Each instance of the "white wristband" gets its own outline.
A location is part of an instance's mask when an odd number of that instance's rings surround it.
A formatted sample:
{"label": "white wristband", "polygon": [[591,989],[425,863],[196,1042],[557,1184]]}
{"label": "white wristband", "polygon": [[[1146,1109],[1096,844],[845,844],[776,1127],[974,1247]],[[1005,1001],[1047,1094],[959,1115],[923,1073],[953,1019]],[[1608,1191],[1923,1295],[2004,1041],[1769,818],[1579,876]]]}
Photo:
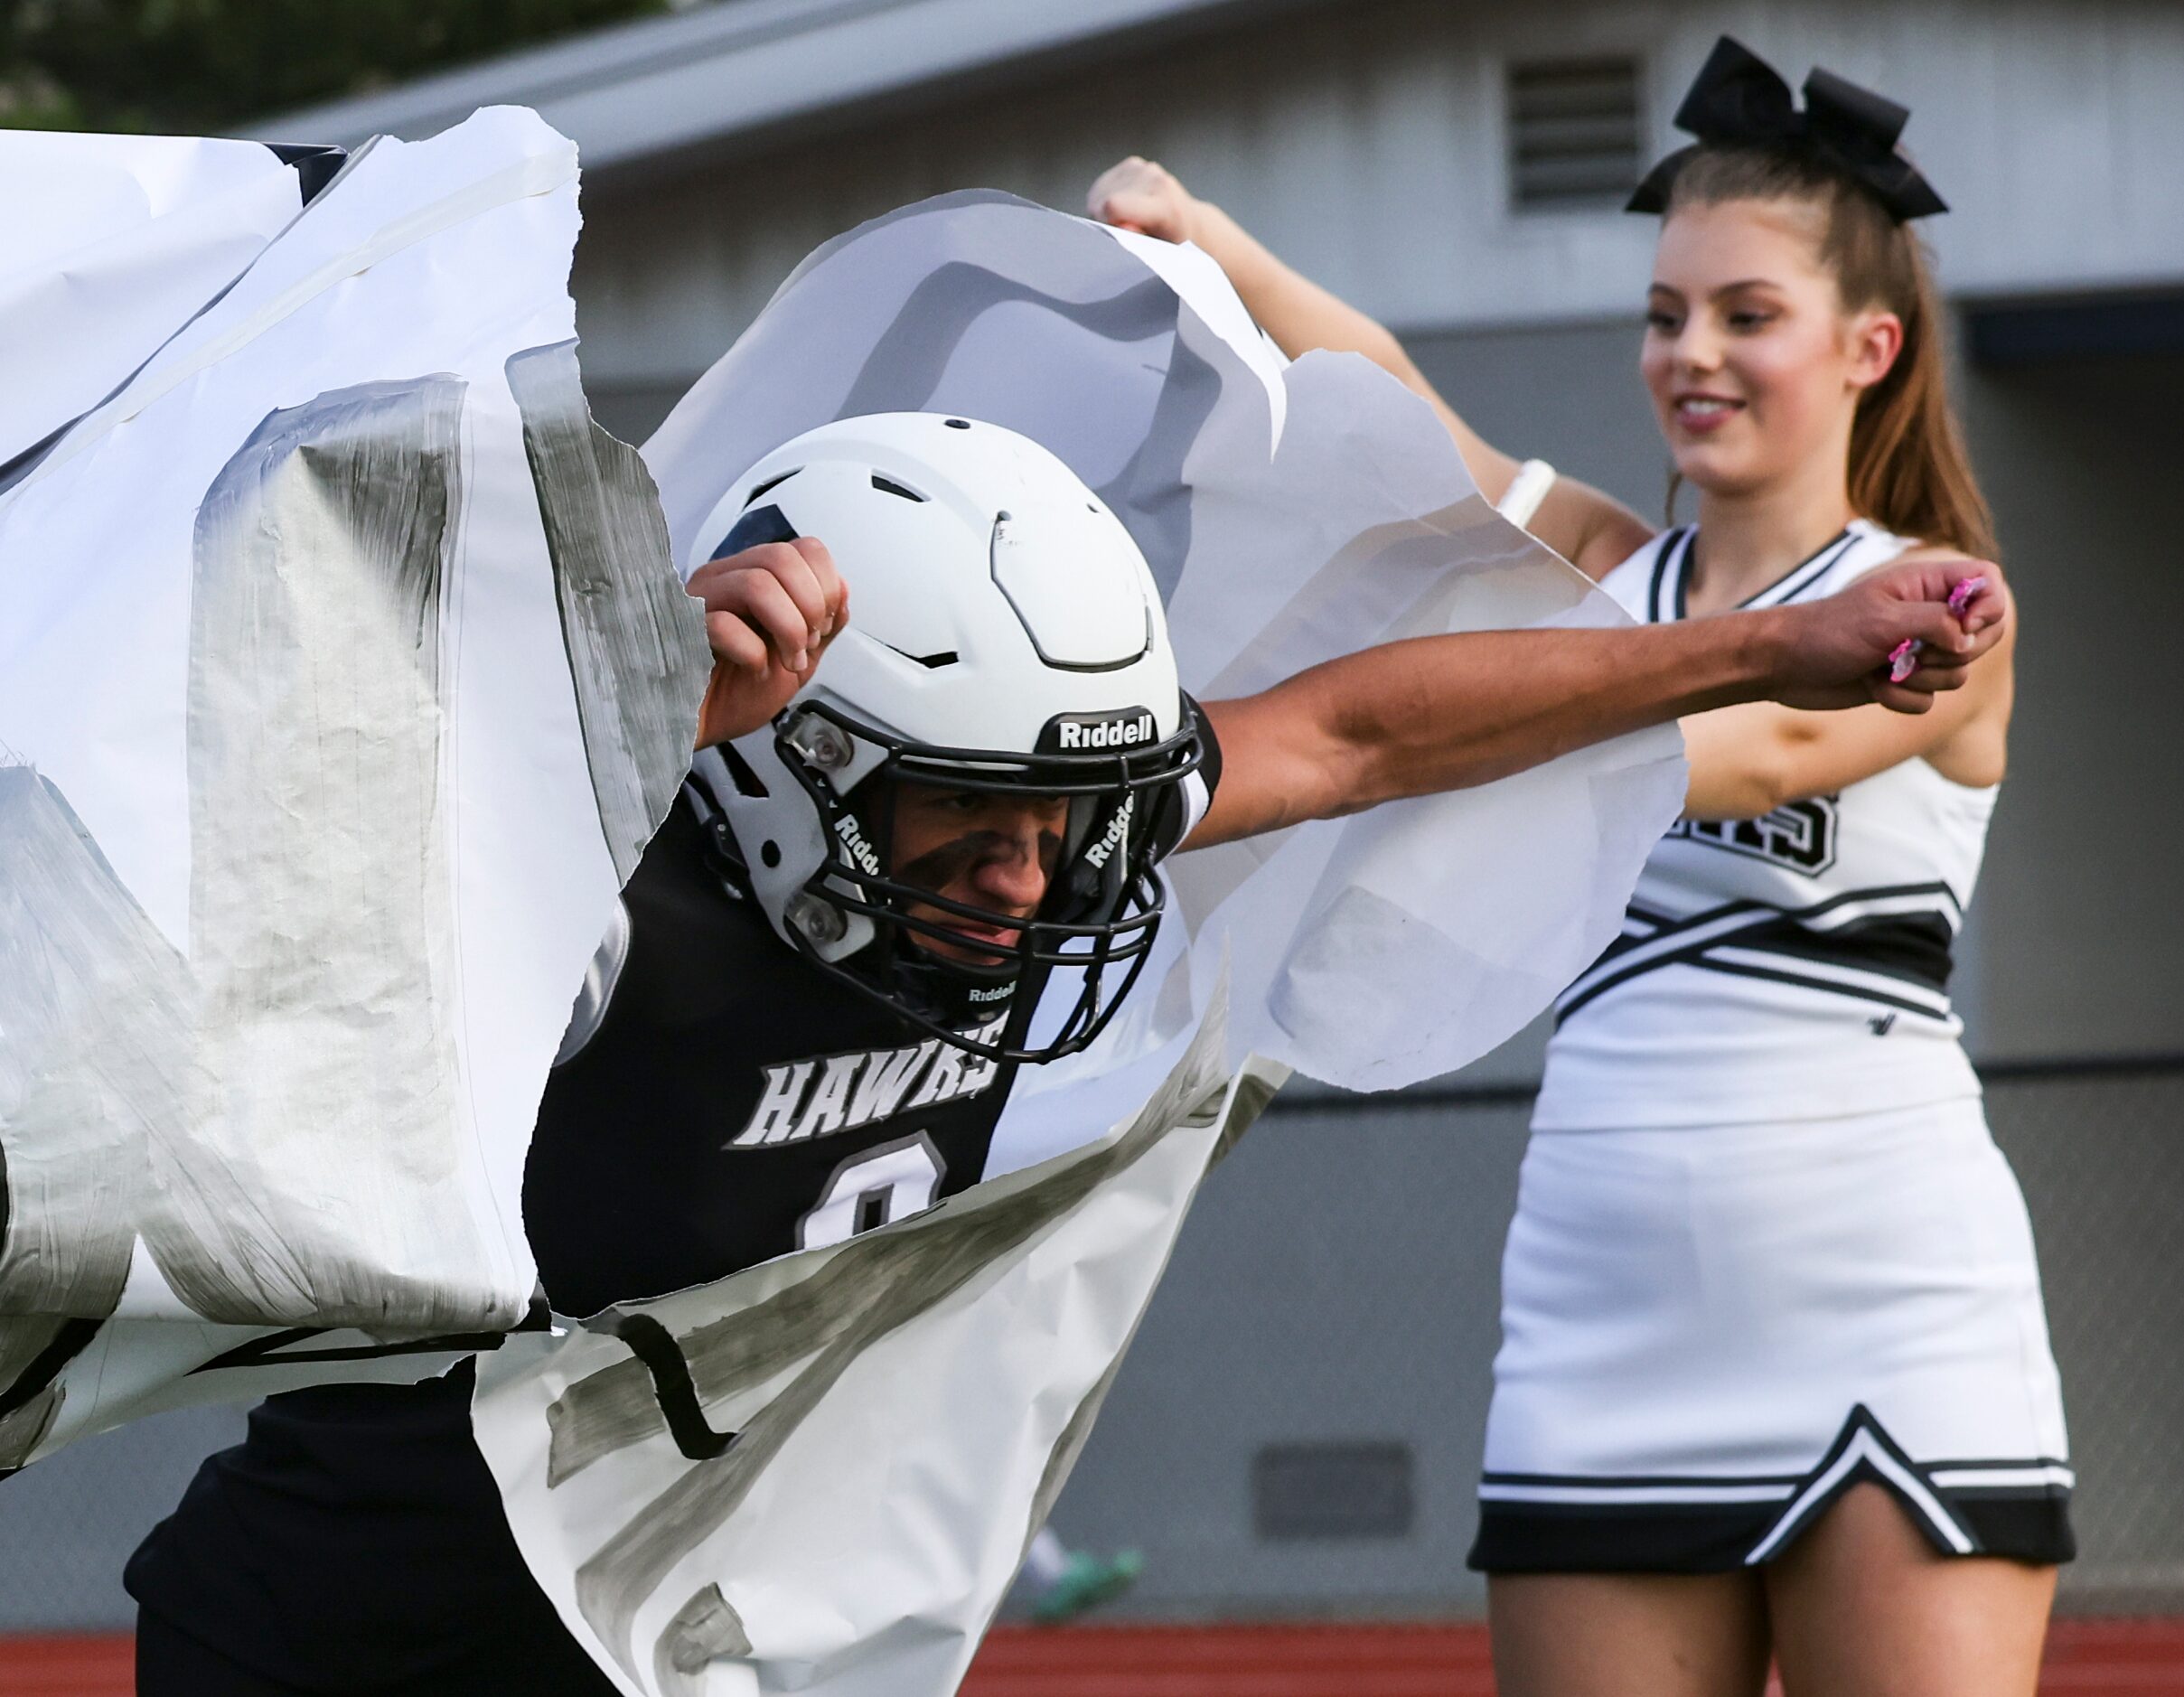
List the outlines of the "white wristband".
{"label": "white wristband", "polygon": [[1520,526],[1527,526],[1558,476],[1553,467],[1542,461],[1533,458],[1521,465],[1496,509],[1500,515]]}

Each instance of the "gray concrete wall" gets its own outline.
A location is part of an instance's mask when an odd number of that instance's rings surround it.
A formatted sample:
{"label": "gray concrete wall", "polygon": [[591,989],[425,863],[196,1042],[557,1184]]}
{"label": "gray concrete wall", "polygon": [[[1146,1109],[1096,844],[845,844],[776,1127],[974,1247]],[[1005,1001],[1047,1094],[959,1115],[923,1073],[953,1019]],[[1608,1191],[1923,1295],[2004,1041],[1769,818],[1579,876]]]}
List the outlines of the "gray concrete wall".
{"label": "gray concrete wall", "polygon": [[[1463,1112],[1388,1104],[1367,1117],[1336,1107],[1284,1114],[1262,1123],[1210,1178],[1128,1362],[1052,1521],[1065,1540],[1098,1548],[1142,1547],[1149,1561],[1129,1612],[1158,1617],[1312,1613],[1429,1616],[1478,1610],[1484,1586],[1462,1566],[1476,1524],[1475,1487],[1497,1325],[1499,1258],[1523,1141],[1523,1109]],[[1399,1536],[1265,1538],[1254,1532],[1252,1466],[1266,1445],[1401,1444],[1411,1454],[1411,1526]]]}
{"label": "gray concrete wall", "polygon": [[591,377],[615,385],[689,379],[715,356],[809,248],[863,218],[944,190],[989,185],[1074,211],[1097,171],[1131,151],[1161,158],[1308,273],[1392,323],[1462,326],[1561,323],[1636,311],[1653,235],[1648,221],[1607,208],[1526,211],[1512,206],[1504,104],[1509,65],[1607,53],[1636,61],[1648,152],[1676,145],[1669,116],[1719,33],[1730,31],[1774,58],[1794,84],[1814,60],[1913,102],[1909,142],[1956,210],[1930,228],[1950,287],[1988,295],[2142,286],[2184,280],[2184,202],[2174,192],[2173,161],[2184,148],[2184,11],[2165,0],[1851,0],[1761,8],[1736,0],[1559,0],[1522,7],[1479,0],[1345,0],[1087,63],[1059,58],[999,87],[956,88],[914,111],[840,109],[832,133],[782,145],[728,136],[706,153],[620,168],[586,182],[586,234],[576,265]]}
{"label": "gray concrete wall", "polygon": [[2175,900],[2173,870],[2184,836],[2184,669],[2167,634],[2184,626],[2184,576],[2176,557],[2184,531],[2184,480],[2177,466],[2177,397],[2184,391],[2184,353],[2156,357],[2092,359],[1971,375],[1964,391],[1973,445],[2023,610],[2011,774],[1994,824],[1976,914],[1981,1054],[2009,1055],[2184,1049],[2184,908]]}
{"label": "gray concrete wall", "polygon": [[0,1483],[0,1632],[68,1632],[125,1629],[134,1625],[135,1606],[121,1586],[122,1567],[139,1541],[173,1508],[203,1456],[241,1440],[245,1413],[240,1408],[214,1408],[164,1414],[88,1440]]}

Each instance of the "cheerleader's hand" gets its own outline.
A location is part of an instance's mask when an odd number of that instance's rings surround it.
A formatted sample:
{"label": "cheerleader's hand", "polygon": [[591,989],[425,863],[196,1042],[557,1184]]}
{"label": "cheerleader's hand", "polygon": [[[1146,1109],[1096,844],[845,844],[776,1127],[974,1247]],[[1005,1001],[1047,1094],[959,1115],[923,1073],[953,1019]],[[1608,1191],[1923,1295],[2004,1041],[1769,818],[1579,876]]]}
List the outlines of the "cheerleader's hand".
{"label": "cheerleader's hand", "polygon": [[2000,642],[2009,627],[2010,598],[2001,571],[1991,563],[1953,557],[1891,566],[1870,572],[1837,595],[1779,610],[1785,616],[1783,661],[1772,697],[1794,708],[1833,708],[1879,703],[1898,712],[1925,713],[1936,694],[1964,688],[1973,666]]}
{"label": "cheerleader's hand", "polygon": [[1194,239],[1195,221],[1199,204],[1174,174],[1158,164],[1132,155],[1102,173],[1092,186],[1087,198],[1088,216],[1113,226],[1177,243]]}
{"label": "cheerleader's hand", "polygon": [[733,739],[768,724],[813,675],[825,649],[848,621],[848,592],[823,544],[808,536],[787,541],[765,543],[705,564],[693,573],[685,587],[703,603],[714,665],[700,714],[696,745],[701,748]]}

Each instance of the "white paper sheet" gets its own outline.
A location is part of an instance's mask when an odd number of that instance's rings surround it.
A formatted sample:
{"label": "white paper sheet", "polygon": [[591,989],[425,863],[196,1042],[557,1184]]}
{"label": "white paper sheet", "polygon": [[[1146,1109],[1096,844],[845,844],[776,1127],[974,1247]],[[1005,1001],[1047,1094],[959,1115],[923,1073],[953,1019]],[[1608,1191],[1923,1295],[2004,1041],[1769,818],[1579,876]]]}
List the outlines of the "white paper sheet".
{"label": "white paper sheet", "polygon": [[[361,1327],[380,1337],[499,1332],[525,1315],[536,1278],[519,1210],[523,1158],[550,1058],[621,881],[616,864],[656,821],[687,759],[704,658],[700,619],[674,580],[650,483],[631,452],[593,436],[576,386],[567,269],[576,229],[575,148],[526,110],[497,108],[426,144],[377,143],[298,217],[294,174],[255,145],[288,197],[290,218],[268,243],[234,245],[224,225],[190,254],[199,271],[242,256],[211,292],[145,285],[134,304],[158,330],[156,353],[0,489],[0,1082],[10,1234],[0,1258],[0,1395],[25,1389],[58,1349],[80,1353],[0,1419],[0,1467],[173,1400],[248,1393],[248,1374],[173,1378],[276,1326]],[[601,651],[584,631],[570,578],[605,570],[640,642]],[[137,233],[220,211],[239,190],[208,165]],[[86,181],[169,165],[164,144],[101,143],[82,162]],[[68,169],[68,149],[0,142],[0,171]],[[612,532],[627,546],[606,558],[570,539]]]}
{"label": "white paper sheet", "polygon": [[0,145],[0,467],[101,399],[258,255],[302,206],[297,175],[268,148],[253,142],[8,132]]}

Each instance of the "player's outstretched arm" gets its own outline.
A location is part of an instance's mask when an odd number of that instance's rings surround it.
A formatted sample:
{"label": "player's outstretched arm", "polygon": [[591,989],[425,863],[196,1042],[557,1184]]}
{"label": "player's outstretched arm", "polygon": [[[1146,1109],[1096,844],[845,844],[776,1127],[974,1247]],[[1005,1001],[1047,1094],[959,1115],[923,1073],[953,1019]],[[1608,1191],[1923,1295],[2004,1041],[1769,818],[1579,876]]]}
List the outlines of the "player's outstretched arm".
{"label": "player's outstretched arm", "polygon": [[810,537],[768,543],[706,563],[691,575],[685,588],[703,603],[714,666],[700,711],[696,746],[702,748],[749,733],[769,723],[812,675],[826,647],[848,622],[848,592],[823,544]]}
{"label": "player's outstretched arm", "polygon": [[[1889,567],[1821,602],[1661,624],[1606,630],[1464,633],[1395,642],[1326,661],[1253,697],[1205,704],[1223,750],[1223,776],[1208,812],[1184,847],[1205,847],[1312,819],[1341,816],[1392,800],[1485,783],[1593,743],[1690,714],[1759,698],[1814,709],[1879,704],[1905,714],[1927,711],[1936,694],[1962,688],[1969,667],[2000,641],[2007,626],[2007,594],[1993,567],[1955,560]],[[1907,640],[1919,642],[1916,668],[1900,682],[1891,681],[1888,658]],[[1958,580],[1978,575],[1988,581],[1957,616],[1946,603]]]}

